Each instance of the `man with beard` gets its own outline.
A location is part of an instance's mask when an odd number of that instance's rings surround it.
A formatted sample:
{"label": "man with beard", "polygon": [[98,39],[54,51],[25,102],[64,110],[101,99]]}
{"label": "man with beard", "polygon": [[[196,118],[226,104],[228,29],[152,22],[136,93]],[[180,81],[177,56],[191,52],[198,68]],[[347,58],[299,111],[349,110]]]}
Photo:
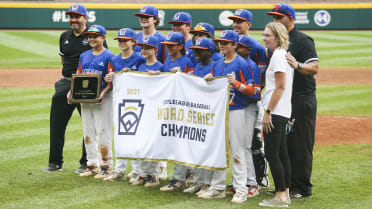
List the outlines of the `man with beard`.
{"label": "man with beard", "polygon": [[[62,171],[63,167],[63,150],[65,138],[65,133],[68,122],[72,115],[73,111],[77,108],[80,115],[80,104],[68,104],[66,96],[71,86],[71,77],[76,71],[78,66],[80,54],[85,51],[91,49],[88,43],[88,37],[83,34],[87,29],[87,10],[83,5],[75,4],[70,6],[69,11],[65,13],[69,16],[69,21],[71,28],[61,34],[59,43],[60,45],[60,50],[59,54],[61,57],[61,62],[63,66],[62,71],[62,78],[55,83],[55,93],[52,98],[50,117],[50,147],[49,162],[48,167],[44,170],[47,172]],[[80,167],[74,172],[81,173],[85,171],[87,162],[84,141],[82,147],[82,156],[80,160]],[[107,48],[106,41],[103,45]]]}

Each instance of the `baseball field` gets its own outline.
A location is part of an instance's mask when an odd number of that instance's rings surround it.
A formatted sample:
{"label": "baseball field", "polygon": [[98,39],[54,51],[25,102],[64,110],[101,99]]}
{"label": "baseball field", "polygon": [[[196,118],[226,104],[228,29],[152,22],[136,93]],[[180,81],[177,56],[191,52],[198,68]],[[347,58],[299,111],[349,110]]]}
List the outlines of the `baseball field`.
{"label": "baseball field", "polygon": [[[61,31],[4,31],[0,32],[0,88],[0,208],[183,208],[259,208],[258,202],[271,196],[262,190],[260,195],[242,204],[232,204],[229,198],[214,200],[203,200],[181,192],[168,193],[159,191],[159,187],[155,188],[133,187],[126,181],[109,183],[91,178],[82,178],[73,172],[77,168],[81,152],[82,128],[79,114],[75,112],[67,128],[64,155],[64,171],[54,173],[44,173],[43,169],[47,166],[49,150],[49,117],[51,98],[54,92],[53,85],[60,77],[61,68],[58,45],[58,39]],[[372,83],[372,31],[308,31],[307,33],[314,38],[320,62],[320,71],[316,77],[317,81],[318,113],[312,182],[314,185],[312,198],[293,200],[289,208],[371,208],[372,202]],[[109,31],[107,38],[109,49],[116,54],[120,52],[114,39],[116,31]],[[261,40],[261,31],[255,31],[250,34],[257,40]],[[173,163],[168,163],[168,178],[173,174]],[[229,171],[227,184],[231,182],[231,173]],[[169,182],[161,181],[161,186]]]}

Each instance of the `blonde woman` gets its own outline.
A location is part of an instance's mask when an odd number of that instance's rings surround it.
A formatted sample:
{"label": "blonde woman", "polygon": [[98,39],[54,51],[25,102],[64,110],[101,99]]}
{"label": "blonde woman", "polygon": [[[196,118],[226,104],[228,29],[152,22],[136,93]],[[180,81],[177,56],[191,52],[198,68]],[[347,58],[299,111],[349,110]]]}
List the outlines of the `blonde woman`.
{"label": "blonde woman", "polygon": [[290,202],[289,194],[291,167],[288,155],[286,133],[286,126],[291,115],[291,101],[293,78],[294,69],[287,63],[286,56],[289,43],[288,38],[288,33],[284,25],[280,23],[271,22],[266,25],[263,35],[264,46],[273,52],[269,65],[266,72],[266,89],[263,95],[262,102],[266,111],[262,121],[263,134],[265,142],[265,151],[266,157],[269,163],[275,186],[275,199],[265,200],[259,203],[260,206],[277,207],[287,207]]}

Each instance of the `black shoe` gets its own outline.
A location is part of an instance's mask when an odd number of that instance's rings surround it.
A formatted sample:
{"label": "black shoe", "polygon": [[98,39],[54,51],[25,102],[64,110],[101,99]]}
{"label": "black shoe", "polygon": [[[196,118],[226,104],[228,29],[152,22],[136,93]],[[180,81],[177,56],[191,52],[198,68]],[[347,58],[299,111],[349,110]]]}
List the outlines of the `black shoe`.
{"label": "black shoe", "polygon": [[83,164],[85,165],[82,165],[78,168],[75,170],[75,174],[76,173],[78,174],[83,173],[87,171],[87,165]]}
{"label": "black shoe", "polygon": [[311,195],[305,195],[295,192],[290,192],[290,197],[293,199],[298,199],[307,198],[311,198]]}
{"label": "black shoe", "polygon": [[267,190],[266,193],[272,195],[276,195],[276,191],[274,190]]}
{"label": "black shoe", "polygon": [[45,172],[49,172],[47,173],[57,171],[62,171],[63,169],[62,163],[61,165],[52,163],[49,163],[48,167],[43,171]]}

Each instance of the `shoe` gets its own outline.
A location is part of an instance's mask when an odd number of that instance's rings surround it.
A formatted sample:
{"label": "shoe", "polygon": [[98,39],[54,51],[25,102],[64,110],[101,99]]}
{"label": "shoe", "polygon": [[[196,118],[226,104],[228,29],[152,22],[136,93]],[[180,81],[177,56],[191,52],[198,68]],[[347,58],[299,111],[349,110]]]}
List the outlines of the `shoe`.
{"label": "shoe", "polygon": [[159,179],[164,180],[168,179],[167,178],[167,169],[164,167],[160,167],[160,172]]}
{"label": "shoe", "polygon": [[101,171],[93,177],[96,179],[103,179],[109,176],[109,175],[112,171],[112,169],[110,168],[106,169],[108,168],[101,168]]}
{"label": "shoe", "polygon": [[131,183],[133,186],[142,185],[145,183],[145,177],[139,176],[136,181],[134,181]]}
{"label": "shoe", "polygon": [[232,187],[228,189],[227,189],[225,193],[227,194],[225,195],[234,195],[235,193],[235,191],[233,187]]}
{"label": "shoe", "polygon": [[82,165],[74,171],[76,172],[74,173],[81,174],[79,173],[83,173],[87,170],[87,166],[86,165]]}
{"label": "shoe", "polygon": [[118,172],[114,171],[105,178],[102,180],[107,181],[111,181],[109,182],[116,181],[125,180],[125,172]]}
{"label": "shoe", "polygon": [[155,187],[160,184],[159,179],[150,175],[148,175],[144,183],[144,187]]}
{"label": "shoe", "polygon": [[274,190],[267,190],[266,193],[270,195],[275,195],[276,193],[276,191]]}
{"label": "shoe", "polygon": [[202,185],[198,184],[195,184],[190,187],[182,191],[185,193],[188,193],[193,194],[197,192],[201,189]]}
{"label": "shoe", "polygon": [[240,192],[236,192],[233,197],[231,201],[231,202],[236,203],[242,203],[246,201],[247,201],[247,194],[245,193]]}
{"label": "shoe", "polygon": [[169,184],[160,188],[160,191],[174,191],[179,190],[185,188],[185,184],[182,182],[178,181],[174,179],[172,179],[169,183]]}
{"label": "shoe", "polygon": [[249,186],[248,189],[247,197],[250,198],[254,197],[258,195],[259,195],[259,190],[257,186]]}
{"label": "shoe", "polygon": [[50,173],[51,172],[57,171],[61,171],[63,170],[63,166],[62,164],[58,165],[60,164],[49,163],[48,167],[45,169],[44,168],[44,172]]}
{"label": "shoe", "polygon": [[137,173],[132,173],[129,178],[130,178],[129,183],[132,183],[138,180],[139,176]]}
{"label": "shoe", "polygon": [[127,176],[127,178],[131,178],[132,176],[132,175],[136,174],[137,175],[135,172],[131,171]]}
{"label": "shoe", "polygon": [[87,167],[87,169],[84,173],[80,173],[79,177],[80,176],[81,177],[85,177],[90,176],[96,174],[100,173],[99,172],[99,168],[97,167]]}
{"label": "shoe", "polygon": [[197,196],[201,195],[201,194],[206,192],[210,189],[208,188],[211,186],[206,184],[202,186],[200,190],[196,193]]}
{"label": "shoe", "polygon": [[225,190],[221,190],[209,189],[208,191],[203,193],[197,196],[200,198],[205,199],[211,199],[224,198],[226,197]]}
{"label": "shoe", "polygon": [[295,192],[290,192],[290,198],[297,199],[307,198],[311,198],[311,195],[303,195],[299,193]]}
{"label": "shoe", "polygon": [[274,207],[288,207],[288,202],[286,199],[285,201],[279,200],[275,198],[267,200],[264,200],[258,204],[260,205],[258,206]]}

